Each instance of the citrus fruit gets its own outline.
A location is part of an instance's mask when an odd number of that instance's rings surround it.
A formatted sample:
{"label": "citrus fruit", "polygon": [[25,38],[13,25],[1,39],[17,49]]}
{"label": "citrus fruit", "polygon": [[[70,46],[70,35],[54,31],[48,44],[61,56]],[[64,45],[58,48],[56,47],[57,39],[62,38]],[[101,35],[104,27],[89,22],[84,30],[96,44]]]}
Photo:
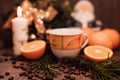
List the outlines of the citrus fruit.
{"label": "citrus fruit", "polygon": [[97,31],[99,32],[96,32],[93,34],[92,35],[89,39],[89,43],[87,44],[92,45],[99,45],[110,48],[111,50],[112,48],[112,42],[108,36],[102,31]]}
{"label": "citrus fruit", "polygon": [[84,53],[86,57],[87,58],[92,61],[97,62],[101,62],[105,61],[109,59],[113,56],[113,51],[110,49],[106,47],[95,45],[93,46],[89,46],[84,49]]}
{"label": "citrus fruit", "polygon": [[102,31],[106,34],[107,34],[112,41],[113,47],[113,49],[118,47],[119,45],[120,39],[119,32],[118,31],[114,29],[107,28]]}
{"label": "citrus fruit", "polygon": [[82,28],[82,29],[84,32],[88,37],[89,38],[94,32],[95,34],[95,30],[93,28],[87,27],[86,28]]}
{"label": "citrus fruit", "polygon": [[20,48],[21,53],[25,58],[29,59],[34,60],[39,58],[43,55],[46,48],[46,42],[42,40],[34,40],[36,41],[32,41],[24,45]]}

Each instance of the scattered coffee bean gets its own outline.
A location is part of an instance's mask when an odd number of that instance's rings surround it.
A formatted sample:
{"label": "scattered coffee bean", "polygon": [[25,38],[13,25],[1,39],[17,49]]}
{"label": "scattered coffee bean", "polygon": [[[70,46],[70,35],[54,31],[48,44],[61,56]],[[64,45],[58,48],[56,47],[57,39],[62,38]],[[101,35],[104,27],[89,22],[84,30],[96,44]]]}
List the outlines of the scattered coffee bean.
{"label": "scattered coffee bean", "polygon": [[62,78],[62,80],[68,80],[66,78]]}
{"label": "scattered coffee bean", "polygon": [[53,77],[51,75],[47,75],[46,78],[46,80],[53,80]]}
{"label": "scattered coffee bean", "polygon": [[10,63],[15,64],[16,64],[16,61],[13,61]]}
{"label": "scattered coffee bean", "polygon": [[12,76],[7,79],[9,80],[14,80],[14,76],[13,78]]}
{"label": "scattered coffee bean", "polygon": [[29,74],[28,77],[28,79],[32,79],[33,75]]}
{"label": "scattered coffee bean", "polygon": [[85,71],[81,71],[82,74],[84,75],[86,72]]}
{"label": "scattered coffee bean", "polygon": [[68,69],[64,69],[64,71],[62,72],[67,73],[71,71]]}
{"label": "scattered coffee bean", "polygon": [[21,68],[22,70],[27,71],[27,67],[25,66],[21,66]]}
{"label": "scattered coffee bean", "polygon": [[28,76],[28,72],[24,72],[24,76]]}
{"label": "scattered coffee bean", "polygon": [[4,78],[4,75],[0,75],[0,79]]}
{"label": "scattered coffee bean", "polygon": [[46,76],[43,76],[42,80],[46,80]]}
{"label": "scattered coffee bean", "polygon": [[37,80],[36,77],[32,77],[32,80]]}
{"label": "scattered coffee bean", "polygon": [[3,62],[3,60],[4,59],[0,58],[0,62]]}
{"label": "scattered coffee bean", "polygon": [[28,62],[27,64],[26,62],[26,66],[29,66]]}
{"label": "scattered coffee bean", "polygon": [[80,73],[80,71],[79,70],[75,70],[74,73],[75,75],[79,75]]}
{"label": "scattered coffee bean", "polygon": [[68,74],[72,74],[73,73],[72,70],[69,70]]}
{"label": "scattered coffee bean", "polygon": [[13,55],[12,57],[11,55],[10,60],[15,60],[16,59]]}
{"label": "scattered coffee bean", "polygon": [[24,72],[20,72],[19,75],[20,76],[24,76]]}
{"label": "scattered coffee bean", "polygon": [[90,77],[91,73],[87,72],[83,75],[86,77]]}
{"label": "scattered coffee bean", "polygon": [[69,74],[65,74],[64,77],[68,79],[70,78],[70,75]]}
{"label": "scattered coffee bean", "polygon": [[26,64],[22,62],[21,64],[20,62],[20,65],[24,65]]}
{"label": "scattered coffee bean", "polygon": [[75,80],[75,76],[70,76],[70,80]]}
{"label": "scattered coffee bean", "polygon": [[9,72],[5,72],[5,75],[8,76],[11,74]]}
{"label": "scattered coffee bean", "polygon": [[15,64],[13,64],[13,68],[17,68],[16,69],[20,68],[20,66]]}
{"label": "scattered coffee bean", "polygon": [[40,74],[37,75],[38,78],[43,79],[44,76]]}
{"label": "scattered coffee bean", "polygon": [[38,77],[39,73],[36,72],[35,74],[34,72],[34,76]]}
{"label": "scattered coffee bean", "polygon": [[8,61],[8,58],[4,58],[4,61]]}
{"label": "scattered coffee bean", "polygon": [[27,67],[27,71],[30,75],[32,72],[30,69],[29,71]]}
{"label": "scattered coffee bean", "polygon": [[59,70],[62,71],[65,69],[62,67],[60,67]]}
{"label": "scattered coffee bean", "polygon": [[74,67],[69,68],[72,70],[76,70],[76,68]]}

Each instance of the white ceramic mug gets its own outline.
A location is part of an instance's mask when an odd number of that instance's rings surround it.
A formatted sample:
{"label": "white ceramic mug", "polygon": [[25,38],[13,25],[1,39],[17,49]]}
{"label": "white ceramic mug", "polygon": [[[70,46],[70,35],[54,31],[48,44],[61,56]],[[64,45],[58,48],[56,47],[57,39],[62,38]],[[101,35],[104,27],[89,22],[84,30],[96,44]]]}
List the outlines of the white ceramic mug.
{"label": "white ceramic mug", "polygon": [[67,57],[75,57],[79,54],[81,49],[86,46],[86,45],[88,42],[88,38],[83,32],[80,28],[55,28],[57,29],[52,29],[48,31],[49,40],[51,49],[54,55],[58,57],[58,58]]}

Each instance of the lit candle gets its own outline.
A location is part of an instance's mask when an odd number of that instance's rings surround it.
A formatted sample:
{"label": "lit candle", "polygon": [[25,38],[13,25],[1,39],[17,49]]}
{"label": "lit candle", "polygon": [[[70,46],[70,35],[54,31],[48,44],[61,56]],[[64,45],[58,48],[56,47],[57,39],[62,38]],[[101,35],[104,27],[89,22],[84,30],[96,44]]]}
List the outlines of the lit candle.
{"label": "lit candle", "polygon": [[28,37],[28,33],[27,35],[28,31],[28,23],[27,19],[22,17],[22,11],[21,7],[18,7],[17,12],[17,18],[16,16],[13,20],[12,18],[12,24],[13,38],[13,50],[15,55],[20,55],[20,48],[23,44],[27,43]]}

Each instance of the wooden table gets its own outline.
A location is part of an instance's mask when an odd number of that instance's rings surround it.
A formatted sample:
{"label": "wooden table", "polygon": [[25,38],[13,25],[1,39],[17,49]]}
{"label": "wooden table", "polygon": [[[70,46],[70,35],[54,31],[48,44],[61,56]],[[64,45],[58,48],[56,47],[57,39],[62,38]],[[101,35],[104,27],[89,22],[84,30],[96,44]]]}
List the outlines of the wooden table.
{"label": "wooden table", "polygon": [[[10,57],[9,55],[11,55],[12,51],[12,49],[2,49],[1,48],[0,53],[1,54],[7,54],[7,58],[6,56],[2,56],[0,55],[0,59],[1,58],[5,61],[1,62],[0,63],[0,76],[1,74],[4,75],[4,77],[5,78],[1,79],[0,80],[9,80],[7,79],[11,76],[14,76],[14,80],[28,80],[27,77],[19,76],[19,74],[22,70],[18,68],[18,69],[12,67],[11,60],[6,60],[11,58]],[[118,49],[114,50],[114,54],[113,59],[118,60],[120,60],[120,46]],[[63,78],[63,75],[61,75],[56,78],[53,79],[55,80],[63,80],[60,78]],[[83,77],[84,79],[82,80],[92,80],[90,78],[82,76]],[[75,80],[81,80],[83,79],[79,79],[81,76],[81,75],[78,75]],[[10,72],[10,75],[9,76],[5,76],[5,73],[6,72]],[[17,61],[16,65],[17,64],[20,64],[21,62],[22,61]],[[42,79],[37,79],[40,80]]]}

